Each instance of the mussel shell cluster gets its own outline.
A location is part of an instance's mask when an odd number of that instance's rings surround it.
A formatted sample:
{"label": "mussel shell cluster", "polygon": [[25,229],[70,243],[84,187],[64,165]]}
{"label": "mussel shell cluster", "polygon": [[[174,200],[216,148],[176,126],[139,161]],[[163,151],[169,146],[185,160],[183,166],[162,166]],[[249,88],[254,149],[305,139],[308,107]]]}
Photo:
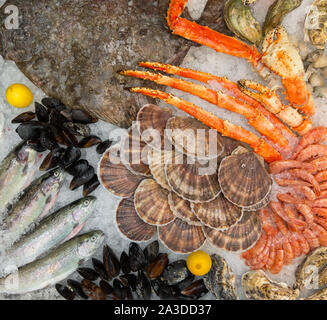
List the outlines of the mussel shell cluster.
{"label": "mussel shell cluster", "polygon": [[[202,247],[207,239],[213,246],[230,251],[244,251],[254,245],[261,233],[261,224],[255,211],[265,205],[269,199],[272,181],[264,166],[264,162],[248,149],[243,147],[236,141],[222,136],[192,118],[174,117],[170,110],[149,104],[141,108],[138,115],[139,122],[132,126],[122,144],[111,147],[104,155],[99,166],[99,175],[103,186],[117,196],[123,198],[118,206],[116,213],[116,224],[121,233],[130,240],[138,242],[147,241],[157,234],[162,243],[171,250],[178,253],[190,253]],[[204,146],[202,154],[197,151],[200,140]],[[130,159],[141,159],[141,163],[135,163]],[[217,134],[215,140],[211,140],[213,133]],[[195,148],[189,141],[197,142]]]}

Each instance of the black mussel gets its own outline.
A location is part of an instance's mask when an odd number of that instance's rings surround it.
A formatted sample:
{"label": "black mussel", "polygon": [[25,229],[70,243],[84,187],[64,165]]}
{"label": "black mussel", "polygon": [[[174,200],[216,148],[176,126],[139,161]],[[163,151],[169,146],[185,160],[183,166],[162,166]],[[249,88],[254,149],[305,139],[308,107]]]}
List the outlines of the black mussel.
{"label": "black mussel", "polygon": [[161,279],[165,281],[168,285],[174,285],[186,279],[189,275],[190,274],[186,266],[186,264],[185,260],[178,260],[169,264],[165,269],[162,274]]}
{"label": "black mussel", "polygon": [[69,146],[65,151],[61,159],[62,166],[65,167],[69,166],[71,164],[76,161],[81,157],[81,150],[73,146]]}
{"label": "black mussel", "polygon": [[110,279],[114,278],[119,275],[120,271],[120,264],[118,259],[113,251],[108,245],[104,245],[103,250],[103,262],[106,269],[108,275]]}
{"label": "black mussel", "polygon": [[73,122],[87,124],[91,123],[95,123],[99,120],[97,118],[92,116],[86,112],[82,110],[72,110],[72,116]]}
{"label": "black mussel", "polygon": [[106,295],[102,290],[101,288],[91,281],[86,279],[83,279],[81,283],[83,289],[86,294],[90,299],[95,300],[104,300],[106,299]]}
{"label": "black mussel", "polygon": [[125,274],[129,274],[131,271],[130,263],[129,258],[129,257],[125,251],[124,250],[121,254],[120,259],[120,265],[123,273]]}
{"label": "black mussel", "polygon": [[107,274],[107,272],[103,263],[99,260],[95,258],[92,258],[92,263],[95,270],[99,275],[101,279],[105,280],[109,280],[109,278]]}
{"label": "black mussel", "polygon": [[41,100],[42,104],[48,108],[51,109],[59,107],[59,106],[63,104],[62,103],[60,100],[53,98],[46,97]]}
{"label": "black mussel", "polygon": [[145,258],[144,254],[142,250],[138,244],[134,242],[131,242],[129,246],[129,252],[130,266],[132,271],[135,272],[142,269],[146,266],[147,262]]}
{"label": "black mussel", "polygon": [[55,287],[57,291],[61,296],[67,300],[73,300],[75,298],[76,294],[74,291],[65,286],[58,283],[55,286]]}
{"label": "black mussel", "polygon": [[78,147],[81,148],[89,148],[102,142],[102,140],[98,137],[94,135],[92,135],[87,137],[86,137],[81,140],[78,144]]}
{"label": "black mussel", "polygon": [[152,280],[156,279],[161,275],[168,263],[168,254],[166,253],[162,253],[158,255],[158,256],[154,261],[147,266],[145,270],[147,275],[150,280]]}
{"label": "black mussel", "polygon": [[46,171],[61,165],[61,158],[63,154],[66,151],[62,148],[58,147],[50,152],[49,153],[44,159],[40,166],[39,170],[44,171]]}
{"label": "black mussel", "polygon": [[185,296],[190,297],[195,300],[196,300],[208,293],[208,290],[205,285],[203,279],[201,279],[194,282],[189,286],[183,290],[182,289],[181,294]]}
{"label": "black mussel", "polygon": [[160,279],[154,279],[156,280],[151,280],[150,283],[153,289],[157,296],[158,295],[159,297],[159,292],[161,287],[165,285],[166,287],[166,284]]}
{"label": "black mussel", "polygon": [[99,285],[103,292],[107,295],[112,294],[113,292],[113,288],[107,281],[101,280],[100,279]]}
{"label": "black mussel", "polygon": [[[167,285],[162,282],[158,282],[158,283],[153,284],[153,288],[154,286],[156,289],[155,291],[159,298],[163,300],[170,300],[175,299],[175,296],[172,287],[167,286]],[[154,281],[156,281],[155,279]]]}
{"label": "black mussel", "polygon": [[147,300],[149,300],[151,296],[151,284],[150,282],[142,271],[138,271],[136,287],[136,292],[140,299]]}
{"label": "black mussel", "polygon": [[64,109],[60,111],[60,115],[64,116],[67,122],[71,122],[72,120],[72,110],[68,109],[65,109],[64,107]]}
{"label": "black mussel", "polygon": [[66,123],[67,119],[63,116],[60,113],[60,112],[55,109],[51,109],[49,118],[50,123],[58,126],[62,126],[65,121]]}
{"label": "black mussel", "polygon": [[93,178],[86,183],[84,184],[83,189],[83,196],[85,197],[90,194],[95,190],[97,189],[100,184],[98,177],[95,173],[93,177]]}
{"label": "black mussel", "polygon": [[19,115],[12,120],[11,123],[15,124],[16,123],[21,123],[28,122],[34,119],[35,118],[35,114],[36,113],[28,111],[30,112],[25,112]]}
{"label": "black mussel", "polygon": [[89,165],[88,161],[84,159],[79,159],[81,160],[76,161],[66,168],[66,170],[70,175],[74,176],[78,176],[82,174],[88,169]]}
{"label": "black mussel", "polygon": [[123,300],[127,297],[125,295],[127,291],[123,290],[124,287],[121,281],[117,279],[114,279],[113,282],[113,291],[114,295],[118,297],[118,299]]}
{"label": "black mussel", "polygon": [[66,128],[62,127],[61,132],[61,134],[66,141],[69,141],[70,145],[72,145],[76,147],[78,146],[78,141],[76,137],[68,130]]}
{"label": "black mussel", "polygon": [[122,275],[119,277],[121,281],[124,285],[125,286],[129,286],[133,292],[134,290],[135,292],[136,288],[137,276],[135,274],[129,273],[130,274],[126,274]]}
{"label": "black mussel", "polygon": [[25,143],[29,146],[34,150],[38,152],[43,152],[47,150],[47,149],[42,146],[39,139],[35,139],[33,140],[29,140]]}
{"label": "black mussel", "polygon": [[68,130],[71,134],[79,136],[83,136],[85,137],[90,136],[91,132],[91,130],[89,126],[85,124],[79,123],[67,122],[63,124],[64,128]]}
{"label": "black mussel", "polygon": [[158,256],[159,250],[159,242],[156,240],[147,245],[146,247],[143,251],[146,259],[148,263],[149,263],[153,262],[156,257]]}
{"label": "black mussel", "polygon": [[97,146],[96,151],[98,154],[102,154],[111,146],[112,142],[113,141],[107,140],[106,140],[102,142]]}
{"label": "black mussel", "polygon": [[16,131],[22,140],[32,140],[37,139],[40,137],[41,133],[44,129],[45,128],[43,124],[37,121],[31,121],[23,123],[22,123],[17,127]]}
{"label": "black mussel", "polygon": [[58,147],[58,145],[57,143],[54,135],[50,129],[46,128],[41,133],[40,138],[40,142],[43,147],[49,150],[52,150]]}
{"label": "black mussel", "polygon": [[175,295],[180,295],[182,291],[188,287],[193,283],[195,276],[192,274],[190,274],[187,278],[177,284],[173,286],[172,287],[173,290]]}
{"label": "black mussel", "polygon": [[89,181],[90,180],[91,180],[95,173],[95,171],[93,167],[91,166],[89,166],[85,172],[79,176],[75,176],[72,180],[69,187],[71,189],[69,190],[74,190],[78,188]]}
{"label": "black mussel", "polygon": [[99,278],[99,274],[94,270],[90,268],[86,268],[87,267],[83,268],[78,268],[77,271],[82,277],[88,280],[93,281],[98,279]]}
{"label": "black mussel", "polygon": [[122,290],[124,293],[125,299],[128,300],[133,300],[133,295],[131,289],[129,287],[123,286]]}
{"label": "black mussel", "polygon": [[40,122],[49,122],[49,118],[50,119],[48,110],[41,104],[37,102],[35,102],[35,111],[37,118]]}
{"label": "black mussel", "polygon": [[72,289],[78,296],[84,299],[88,299],[88,297],[83,290],[82,286],[81,285],[78,281],[72,279],[68,279],[67,282],[68,287]]}

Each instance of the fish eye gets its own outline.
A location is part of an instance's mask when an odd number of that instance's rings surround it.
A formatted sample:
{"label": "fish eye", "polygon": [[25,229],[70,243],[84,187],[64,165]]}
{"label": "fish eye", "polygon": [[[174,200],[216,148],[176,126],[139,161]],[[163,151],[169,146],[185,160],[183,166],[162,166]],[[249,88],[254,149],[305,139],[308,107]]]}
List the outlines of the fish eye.
{"label": "fish eye", "polygon": [[92,236],[91,239],[92,242],[95,242],[97,238],[96,236]]}
{"label": "fish eye", "polygon": [[86,200],[83,202],[84,206],[88,206],[90,203],[90,201],[88,200]]}
{"label": "fish eye", "polygon": [[57,177],[60,175],[60,171],[58,170],[54,172],[54,176]]}

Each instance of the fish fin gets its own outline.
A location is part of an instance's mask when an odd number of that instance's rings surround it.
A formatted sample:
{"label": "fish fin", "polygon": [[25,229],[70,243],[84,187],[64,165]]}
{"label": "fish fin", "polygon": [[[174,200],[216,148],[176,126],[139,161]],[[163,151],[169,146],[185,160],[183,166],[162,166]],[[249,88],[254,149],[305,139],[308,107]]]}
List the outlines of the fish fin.
{"label": "fish fin", "polygon": [[76,235],[82,230],[85,225],[85,221],[84,223],[79,224],[76,226],[75,227],[69,235],[65,238],[63,242],[67,241],[72,238]]}

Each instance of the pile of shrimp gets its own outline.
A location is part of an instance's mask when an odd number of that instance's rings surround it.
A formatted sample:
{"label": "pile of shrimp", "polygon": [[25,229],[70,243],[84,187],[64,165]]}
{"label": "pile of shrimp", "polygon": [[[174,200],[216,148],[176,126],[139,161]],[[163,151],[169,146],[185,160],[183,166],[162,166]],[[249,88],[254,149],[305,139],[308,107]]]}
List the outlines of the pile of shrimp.
{"label": "pile of shrimp", "polygon": [[292,260],[321,246],[327,246],[327,146],[320,144],[327,139],[327,127],[316,127],[303,136],[296,147],[290,159],[277,161],[270,164],[269,169],[277,185],[288,188],[289,192],[276,194],[277,201],[271,201],[268,206],[258,212],[262,225],[262,234],[255,246],[242,254],[246,264],[252,269],[263,269],[275,274],[279,273],[284,265],[292,264]]}

